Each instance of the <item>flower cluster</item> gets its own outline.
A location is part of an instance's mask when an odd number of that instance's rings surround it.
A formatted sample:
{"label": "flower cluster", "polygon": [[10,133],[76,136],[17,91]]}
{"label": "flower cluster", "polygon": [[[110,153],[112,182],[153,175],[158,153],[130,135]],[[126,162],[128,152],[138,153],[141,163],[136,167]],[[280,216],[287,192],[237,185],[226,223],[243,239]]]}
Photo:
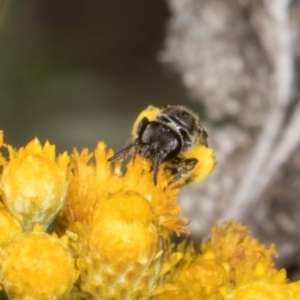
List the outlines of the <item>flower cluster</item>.
{"label": "flower cluster", "polygon": [[[169,185],[172,174],[166,167],[159,168],[157,187],[153,182],[150,164],[139,156],[128,162],[124,171],[122,161],[111,163],[107,159],[113,155],[112,150],[107,150],[105,144],[100,142],[94,152],[74,150],[70,156],[66,153],[56,156],[55,147],[47,142],[43,147],[36,138],[18,151],[11,146],[4,144],[2,132],[0,138],[1,153],[9,152],[7,156],[0,154],[0,191],[1,195],[0,210],[0,283],[7,297],[14,300],[87,299],[150,299],[154,300],[183,299],[300,299],[300,282],[288,284],[284,270],[276,270],[271,258],[275,253],[274,246],[268,249],[255,240],[250,240],[247,228],[232,221],[217,225],[212,230],[211,239],[196,247],[186,240],[176,245],[171,242],[171,234],[189,234],[185,227],[189,220],[178,217],[181,210],[177,203],[178,193],[187,180],[182,178],[174,185]],[[190,181],[197,181],[206,177],[213,169],[215,162],[214,151],[200,143],[190,154],[200,158],[196,167],[190,175]]]}
{"label": "flower cluster", "polygon": [[18,151],[14,150],[10,145],[3,145],[3,135],[1,131],[0,145],[8,151],[8,159],[0,156],[1,169],[0,182],[1,201],[0,212],[1,231],[0,242],[1,249],[0,262],[0,281],[9,299],[60,299],[71,291],[78,277],[79,273],[75,265],[74,255],[70,248],[67,236],[60,236],[49,228],[64,205],[71,174],[68,155],[65,153],[56,158],[54,146],[47,143],[42,147],[37,138]]}

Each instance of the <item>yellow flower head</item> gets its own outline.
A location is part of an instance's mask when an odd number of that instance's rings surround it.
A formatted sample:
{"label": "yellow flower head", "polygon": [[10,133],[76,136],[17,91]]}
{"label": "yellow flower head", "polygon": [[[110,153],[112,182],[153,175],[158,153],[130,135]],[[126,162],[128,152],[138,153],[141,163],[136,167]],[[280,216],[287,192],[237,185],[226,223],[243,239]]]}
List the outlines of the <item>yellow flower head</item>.
{"label": "yellow flower head", "polygon": [[[297,300],[296,295],[293,291],[289,289],[287,285],[283,283],[281,284],[271,282],[259,281],[254,282],[250,282],[242,286],[235,290],[227,299],[234,300],[242,300],[240,299],[247,300],[259,299],[274,300]],[[297,297],[299,298],[299,294]]]}
{"label": "yellow flower head", "polygon": [[265,246],[254,239],[249,239],[249,230],[247,227],[232,221],[228,221],[212,229],[211,239],[207,242],[201,244],[201,251],[205,257],[205,255],[214,255],[219,263],[226,263],[230,269],[229,277],[229,281],[237,285],[242,284],[250,279],[269,278],[274,278],[278,272],[275,268],[275,264],[272,260],[272,256],[277,255],[273,244],[268,250]]}
{"label": "yellow flower head", "polygon": [[30,232],[18,237],[5,248],[1,254],[1,259],[0,280],[9,298],[17,300],[41,299],[45,300],[49,299],[59,299],[69,291],[70,291],[78,275],[75,266],[74,260],[66,245],[57,238],[49,235],[43,232]]}
{"label": "yellow flower head", "polygon": [[9,154],[9,161],[3,165],[3,172],[1,180],[1,186],[3,201],[10,212],[21,224],[24,230],[30,230],[34,223],[41,223],[46,229],[63,205],[65,200],[69,180],[68,167],[69,159],[66,153],[62,154],[57,160],[55,157],[55,145],[50,145],[47,141],[43,148],[36,138],[25,147],[16,152],[11,146],[7,146]]}
{"label": "yellow flower head", "polygon": [[178,233],[187,231],[184,226],[188,223],[188,219],[177,219],[181,209],[177,204],[177,196],[179,188],[168,187],[168,182],[169,178],[161,171],[158,175],[159,181],[157,187],[153,185],[151,173],[149,171],[149,165],[143,161],[140,157],[136,157],[134,161],[130,161],[127,165],[127,170],[124,175],[121,170],[121,165],[117,163],[114,166],[106,160],[113,154],[111,150],[107,152],[104,143],[99,143],[94,155],[96,160],[96,165],[92,164],[91,159],[92,155],[85,150],[80,154],[75,151],[71,157],[73,169],[73,175],[71,179],[67,199],[67,204],[64,208],[61,215],[67,222],[68,226],[72,227],[72,223],[76,222],[87,223],[90,217],[94,212],[96,206],[107,198],[109,194],[124,193],[124,200],[131,191],[138,194],[143,198],[145,198],[153,211],[158,224],[161,228],[161,233],[168,237],[170,232],[174,232]]}
{"label": "yellow flower head", "polygon": [[274,248],[267,249],[256,240],[249,238],[249,231],[246,227],[231,221],[222,224],[218,225],[212,229],[212,235],[209,241],[201,243],[200,252],[190,244],[182,243],[175,248],[176,252],[170,253],[167,258],[162,269],[166,273],[164,277],[164,284],[157,287],[153,294],[155,300],[168,299],[172,296],[176,299],[180,299],[177,294],[187,299],[226,299],[230,300],[251,299],[283,299],[292,300],[300,290],[300,285],[296,284],[286,285],[286,275],[284,270],[279,271],[275,269],[274,264],[271,260],[272,253],[274,255]]}
{"label": "yellow flower head", "polygon": [[217,262],[214,256],[203,256],[197,252],[193,245],[185,241],[175,247],[176,252],[170,252],[164,265],[162,270],[166,273],[164,277],[164,284],[158,287],[153,293],[155,300],[160,299],[168,299],[171,297],[175,297],[172,299],[181,299],[180,297],[184,297],[183,299],[222,299],[222,290],[227,281],[227,271],[225,266]]}
{"label": "yellow flower head", "polygon": [[[81,300],[86,299],[195,300],[280,299],[299,300],[300,283],[287,283],[285,270],[277,271],[271,258],[275,253],[274,247],[267,248],[256,240],[250,239],[248,228],[232,221],[217,225],[212,229],[211,238],[197,247],[185,240],[177,245],[171,243],[170,234],[188,234],[186,227],[189,220],[178,217],[181,210],[177,203],[178,194],[182,186],[189,182],[196,182],[206,177],[214,167],[215,159],[213,152],[206,144],[206,134],[199,125],[194,132],[190,125],[198,118],[182,107],[178,107],[189,123],[182,123],[170,111],[149,107],[138,116],[133,128],[133,137],[134,144],[125,149],[126,154],[132,154],[131,158],[116,155],[114,160],[112,150],[107,151],[104,143],[100,142],[93,153],[85,149],[81,152],[74,150],[70,159],[65,153],[56,159],[54,147],[47,142],[43,148],[36,139],[17,152],[7,145],[9,156],[6,160],[0,156],[0,166],[3,171],[0,175],[0,190],[4,205],[0,206],[0,247],[0,282],[10,299],[60,299]],[[175,148],[176,157],[166,161],[161,159],[153,177],[154,160],[148,159],[140,147],[151,144],[153,140],[139,141],[140,128],[150,123],[168,134],[166,152]],[[52,236],[44,231],[52,220],[55,225]],[[188,145],[176,152],[183,142]],[[4,141],[0,132],[0,146]],[[155,150],[159,149],[149,147],[146,151]],[[156,132],[150,130],[150,136]],[[56,235],[62,235],[59,240]]]}
{"label": "yellow flower head", "polygon": [[[88,226],[84,235],[79,237],[81,243],[80,246],[78,265],[81,272],[81,289],[96,299],[98,297],[105,299],[116,299],[122,294],[124,298],[139,299],[147,299],[154,288],[162,262],[164,256],[163,251],[164,240],[159,235],[159,227],[156,223],[156,218],[147,199],[136,192],[123,192],[109,194],[103,197],[95,209]],[[133,282],[140,284],[132,285]]]}
{"label": "yellow flower head", "polygon": [[[178,233],[186,231],[184,227],[188,220],[178,218],[180,208],[176,205],[178,189],[166,189],[167,179],[162,179],[156,188],[153,184],[152,177],[143,161],[137,157],[135,161],[128,164],[126,174],[121,173],[120,164],[112,165],[106,160],[112,155],[112,151],[106,151],[104,143],[99,143],[94,155],[96,162],[95,166],[91,161],[91,155],[85,150],[79,155],[76,151],[72,156],[73,175],[71,180],[66,204],[61,214],[64,220],[63,224],[78,233],[78,242],[75,247],[78,255],[78,266],[81,274],[80,283],[81,290],[93,297],[100,295],[104,298],[113,298],[120,294],[133,298],[147,299],[155,287],[161,267],[166,255],[170,232],[174,231]],[[133,289],[132,282],[140,282]],[[107,289],[108,284],[111,288]]]}
{"label": "yellow flower head", "polygon": [[0,246],[2,247],[9,243],[9,242],[22,233],[22,228],[19,222],[7,211],[2,203],[0,203]]}
{"label": "yellow flower head", "polygon": [[[181,209],[177,204],[177,196],[180,186],[186,183],[186,178],[175,185],[169,185],[173,174],[163,167],[158,169],[157,180],[157,185],[154,184],[149,162],[137,155],[127,163],[126,170],[121,169],[123,161],[108,162],[108,159],[113,156],[112,150],[106,151],[105,143],[99,143],[94,153],[89,153],[86,149],[79,153],[75,150],[71,158],[73,174],[70,183],[66,204],[61,214],[61,223],[70,228],[78,234],[78,242],[75,247],[78,257],[78,265],[81,274],[79,287],[91,297],[100,297],[110,299],[117,298],[121,294],[125,297],[143,299],[147,299],[156,287],[157,282],[163,278],[161,270],[169,252],[169,234],[175,232],[178,236],[181,232],[188,233],[185,227],[188,219],[179,219],[179,213]],[[200,157],[198,166],[189,178],[200,180],[210,173],[214,165],[215,161],[212,150],[203,145],[199,144],[197,150]],[[158,109],[151,107],[139,115],[134,125],[134,129],[146,113],[148,117],[157,113]],[[132,286],[132,282],[141,283]],[[191,152],[189,157],[197,154]],[[96,164],[92,161],[94,156]]]}

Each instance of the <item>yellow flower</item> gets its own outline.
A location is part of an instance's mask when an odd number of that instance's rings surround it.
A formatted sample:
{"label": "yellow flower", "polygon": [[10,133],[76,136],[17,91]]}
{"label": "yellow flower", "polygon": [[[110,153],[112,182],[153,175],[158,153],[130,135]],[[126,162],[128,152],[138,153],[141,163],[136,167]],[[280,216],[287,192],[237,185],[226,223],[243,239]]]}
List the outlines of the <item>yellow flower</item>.
{"label": "yellow flower", "polygon": [[19,300],[35,299],[36,300],[59,299],[68,292],[70,291],[78,275],[75,266],[74,260],[67,247],[64,243],[55,236],[51,236],[43,232],[30,232],[18,237],[5,248],[1,254],[1,263],[0,278],[5,291],[10,299]]}
{"label": "yellow flower", "polygon": [[123,192],[125,199],[128,192],[134,192],[140,195],[148,201],[157,219],[158,226],[161,226],[161,233],[167,238],[172,231],[178,234],[181,232],[188,232],[184,226],[189,222],[186,218],[179,219],[178,216],[181,209],[177,204],[177,195],[180,188],[170,188],[167,186],[170,179],[170,174],[166,174],[161,168],[158,175],[158,185],[155,187],[152,180],[152,175],[149,171],[149,164],[145,163],[140,157],[136,157],[134,161],[130,161],[127,165],[127,170],[125,174],[122,174],[120,164],[115,164],[114,167],[106,160],[112,155],[112,151],[106,152],[105,143],[99,143],[95,152],[96,166],[90,162],[92,156],[86,149],[80,154],[74,152],[71,158],[73,169],[73,175],[71,179],[67,199],[67,204],[60,215],[64,220],[64,224],[70,227],[76,222],[87,223],[95,208],[95,205],[107,197],[107,194],[113,194]]}
{"label": "yellow flower", "polygon": [[[92,298],[117,299],[120,294],[133,299],[148,299],[158,284],[162,279],[161,270],[169,252],[169,234],[175,232],[178,236],[181,232],[188,233],[185,227],[189,220],[177,218],[181,209],[177,204],[177,195],[179,191],[179,186],[173,187],[168,185],[172,176],[162,168],[159,169],[157,186],[154,185],[149,163],[138,156],[127,164],[125,174],[121,170],[121,162],[109,163],[107,159],[113,155],[112,150],[106,151],[105,143],[99,143],[95,152],[91,154],[85,149],[80,154],[75,150],[71,157],[73,175],[70,182],[66,205],[59,216],[62,225],[72,230],[78,234],[78,241],[74,248],[78,256],[78,266],[81,274],[80,281],[81,290],[85,292]],[[203,177],[211,171],[214,164],[210,163],[210,167],[201,167],[196,170]],[[203,154],[202,166],[205,166],[205,154]],[[96,164],[91,163],[94,155]],[[215,160],[209,156],[210,162]],[[208,147],[210,155],[212,152]]]}
{"label": "yellow flower", "polygon": [[169,265],[171,266],[167,268],[167,273],[164,279],[164,284],[156,289],[153,294],[155,300],[160,299],[168,299],[172,296],[175,299],[179,299],[183,297],[187,299],[222,299],[223,292],[224,288],[227,283],[228,271],[226,267],[218,262],[213,255],[208,255],[204,256],[197,252],[193,245],[183,242],[175,248],[176,252],[171,252],[167,258],[167,261],[163,267],[164,270]]}
{"label": "yellow flower", "polygon": [[227,299],[234,300],[251,300],[255,299],[266,300],[294,300],[295,298],[293,294],[289,290],[286,285],[282,284],[270,283],[262,281],[257,281],[253,282],[250,282],[240,287],[233,292]]}
{"label": "yellow flower", "polygon": [[89,165],[89,161],[92,156],[87,150],[83,150],[80,156],[76,150],[71,156],[71,160],[73,171],[73,175],[70,181],[68,191],[66,198],[66,204],[63,208],[60,214],[60,222],[64,224],[67,227],[72,228],[75,221],[81,222],[85,222],[88,218],[91,208],[95,203],[96,199],[97,189],[95,173],[95,169],[93,165]]}
{"label": "yellow flower", "polygon": [[229,300],[250,299],[281,299],[286,300],[298,299],[296,296],[300,290],[300,283],[289,286],[286,282],[286,275],[284,270],[279,271],[275,269],[274,264],[271,259],[272,255],[276,252],[273,247],[268,249],[256,240],[249,238],[249,231],[246,227],[236,223],[232,220],[218,225],[212,229],[212,235],[209,241],[201,243],[200,252],[190,244],[182,243],[173,250],[168,256],[162,270],[167,273],[164,277],[163,285],[159,286],[153,293],[155,300],[171,299],[180,299],[178,295],[186,299],[225,299]]}
{"label": "yellow flower", "polygon": [[9,162],[4,164],[1,185],[2,194],[5,205],[10,212],[21,224],[24,230],[29,230],[33,227],[34,223],[41,223],[45,229],[48,227],[64,204],[66,194],[68,185],[68,167],[69,159],[66,153],[62,154],[56,161],[55,156],[55,145],[50,145],[47,141],[43,149],[37,138],[18,151],[15,151],[11,146],[7,146],[9,154]]}
{"label": "yellow flower", "polygon": [[86,149],[80,154],[75,151],[71,158],[73,169],[73,175],[71,180],[66,204],[60,215],[63,224],[78,233],[78,243],[74,246],[78,256],[78,266],[81,274],[80,283],[80,288],[94,298],[101,297],[111,299],[117,298],[119,294],[126,295],[131,298],[148,299],[155,288],[158,281],[160,270],[168,251],[169,235],[173,230],[177,233],[186,232],[185,226],[187,219],[177,219],[181,208],[176,205],[178,189],[166,189],[169,179],[161,171],[159,175],[159,183],[157,187],[153,186],[152,176],[149,172],[148,166],[141,158],[136,157],[135,161],[128,164],[126,174],[122,174],[119,163],[113,166],[106,160],[112,155],[111,151],[106,152],[104,143],[99,143],[95,152],[96,166],[91,163],[91,156]]}
{"label": "yellow flower", "polygon": [[[107,151],[104,143],[100,142],[94,152],[74,150],[70,160],[67,153],[55,158],[55,147],[47,142],[43,148],[36,139],[16,152],[11,146],[3,145],[3,135],[0,131],[0,147],[8,149],[9,157],[5,159],[0,153],[0,190],[4,205],[0,204],[0,283],[10,299],[41,300],[53,299],[76,300],[90,299],[201,300],[277,299],[290,300],[300,300],[300,283],[287,283],[285,270],[277,270],[271,257],[276,255],[274,246],[267,248],[256,240],[249,237],[249,231],[246,227],[231,221],[216,225],[212,230],[210,239],[196,247],[185,240],[178,244],[171,243],[171,234],[188,234],[187,226],[189,219],[179,217],[181,207],[177,204],[179,189],[188,182],[194,182],[204,179],[213,169],[215,162],[214,153],[200,136],[197,145],[184,153],[184,159],[197,158],[197,165],[186,176],[171,184],[173,175],[166,165],[158,167],[157,185],[154,185],[151,163],[137,155],[126,163],[122,161],[107,162],[114,155],[112,150]],[[134,135],[141,120],[145,115],[152,121],[160,110],[154,107],[149,107],[138,116],[133,128]],[[50,227],[54,232],[51,236],[47,231],[52,220],[54,225]]]}
{"label": "yellow flower", "polygon": [[9,242],[22,233],[22,229],[20,224],[19,223],[5,208],[1,202],[0,205],[0,246],[2,247],[9,243]]}
{"label": "yellow flower", "polygon": [[230,284],[238,285],[253,279],[268,278],[275,278],[278,272],[272,260],[272,256],[277,255],[273,244],[268,250],[265,246],[254,239],[249,239],[249,230],[247,227],[230,220],[213,228],[212,231],[210,240],[206,243],[202,243],[200,247],[201,251],[204,256],[210,253],[214,255],[220,264],[226,263],[230,269],[229,276],[229,280]]}
{"label": "yellow flower", "polygon": [[78,264],[81,275],[81,289],[91,295],[93,299],[101,298],[106,299],[118,299],[122,294],[124,298],[133,299],[149,299],[150,294],[155,287],[164,256],[164,239],[159,236],[159,227],[156,223],[156,219],[154,214],[148,201],[138,193],[124,191],[103,197],[96,208],[84,233],[79,236],[79,247],[80,247]]}

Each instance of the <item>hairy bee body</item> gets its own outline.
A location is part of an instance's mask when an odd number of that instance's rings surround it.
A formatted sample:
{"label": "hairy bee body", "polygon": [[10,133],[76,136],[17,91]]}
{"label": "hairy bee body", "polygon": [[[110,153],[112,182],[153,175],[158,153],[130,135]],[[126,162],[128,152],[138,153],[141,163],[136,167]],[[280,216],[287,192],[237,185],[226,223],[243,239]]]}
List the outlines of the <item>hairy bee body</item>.
{"label": "hairy bee body", "polygon": [[132,142],[125,148],[109,159],[109,161],[114,161],[128,155],[132,150],[144,158],[152,163],[153,171],[153,182],[157,186],[157,175],[159,167],[162,163],[167,162],[166,167],[171,170],[174,176],[170,183],[173,183],[190,173],[194,168],[198,162],[198,158],[185,158],[183,154],[201,142],[206,143],[207,134],[200,124],[198,116],[186,107],[182,106],[172,106],[168,105],[160,109],[150,106],[139,115],[133,127],[133,133]]}

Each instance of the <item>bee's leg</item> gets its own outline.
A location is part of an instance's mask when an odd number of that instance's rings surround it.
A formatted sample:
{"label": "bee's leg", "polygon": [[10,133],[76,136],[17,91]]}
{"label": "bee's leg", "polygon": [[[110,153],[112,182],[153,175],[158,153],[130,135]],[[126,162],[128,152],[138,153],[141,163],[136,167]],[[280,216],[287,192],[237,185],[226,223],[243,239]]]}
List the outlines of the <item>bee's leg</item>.
{"label": "bee's leg", "polygon": [[181,170],[183,163],[184,159],[182,159],[178,157],[177,157],[172,160],[173,161],[167,162],[169,163],[165,165],[165,169],[169,170],[169,172],[170,170],[172,175],[176,175],[178,172],[180,168]]}
{"label": "bee's leg", "polygon": [[176,182],[182,178],[187,177],[192,171],[195,167],[198,162],[198,160],[194,158],[185,159],[177,158],[167,167],[176,175],[172,178],[172,180],[167,184],[170,185]]}
{"label": "bee's leg", "polygon": [[153,180],[155,187],[157,184],[157,177],[160,161],[158,160],[154,160],[153,163]]}

